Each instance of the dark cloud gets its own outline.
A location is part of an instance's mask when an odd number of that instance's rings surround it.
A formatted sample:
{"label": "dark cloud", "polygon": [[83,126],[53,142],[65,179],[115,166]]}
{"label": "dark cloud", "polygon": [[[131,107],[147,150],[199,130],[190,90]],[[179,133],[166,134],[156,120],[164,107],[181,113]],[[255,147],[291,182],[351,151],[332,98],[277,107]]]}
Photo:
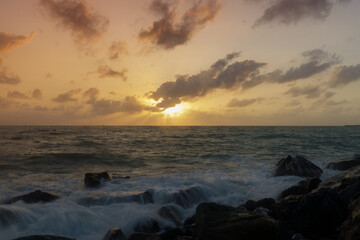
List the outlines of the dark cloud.
{"label": "dark cloud", "polygon": [[0,69],[0,84],[4,84],[15,85],[19,84],[21,81],[20,77],[16,75],[12,74],[8,74],[6,70],[2,69]]}
{"label": "dark cloud", "polygon": [[294,97],[305,96],[310,99],[317,98],[323,93],[323,91],[319,86],[315,86],[307,85],[309,86],[299,87],[293,87],[291,88],[287,91],[284,93]]}
{"label": "dark cloud", "polygon": [[226,105],[229,107],[245,107],[255,103],[258,102],[258,103],[263,101],[265,99],[263,98],[258,98],[246,99],[240,100],[233,98],[235,99],[233,99]]}
{"label": "dark cloud", "polygon": [[85,0],[40,0],[40,5],[46,12],[50,17],[58,21],[59,24],[63,27],[70,30],[72,34],[77,42],[87,42],[95,40],[102,36],[102,35],[107,29],[109,25],[109,21],[106,17],[102,16],[95,12],[93,10],[88,4]]}
{"label": "dark cloud", "polygon": [[18,99],[29,99],[29,97],[25,95],[25,94],[18,91],[10,91],[7,93],[7,97],[9,98]]}
{"label": "dark cloud", "polygon": [[37,111],[46,112],[50,110],[46,107],[42,106],[36,106],[32,109],[35,111]]}
{"label": "dark cloud", "polygon": [[160,108],[167,108],[172,107],[184,101],[207,95],[210,92],[216,89],[233,89],[238,87],[253,74],[257,74],[260,68],[267,64],[261,63],[251,60],[247,60],[240,62],[239,61],[232,63],[230,62],[240,54],[235,53],[234,54],[230,54],[214,63],[209,69],[192,76],[185,75],[177,77],[176,81],[163,83],[155,92],[151,92],[147,95],[156,101],[160,101],[156,106]]}
{"label": "dark cloud", "polygon": [[90,104],[95,103],[100,93],[100,90],[96,88],[90,88],[84,92],[83,95],[84,98],[88,99],[87,103]]}
{"label": "dark cloud", "polygon": [[127,45],[126,42],[120,41],[116,42],[113,42],[109,48],[108,51],[110,61],[111,60],[117,60],[121,58],[121,56],[127,55],[129,54],[127,49]]}
{"label": "dark cloud", "polygon": [[41,99],[43,95],[41,90],[39,89],[34,89],[32,93],[32,98],[37,99]]}
{"label": "dark cloud", "polygon": [[318,20],[322,20],[326,19],[329,15],[334,4],[329,0],[280,0],[274,2],[270,7],[266,9],[261,17],[255,22],[254,27],[264,24],[272,22],[278,22],[284,24],[292,24],[304,19],[309,18]]}
{"label": "dark cloud", "polygon": [[346,85],[352,82],[360,80],[360,64],[356,65],[346,66],[340,66],[340,67],[336,69],[334,76],[330,84],[331,87],[341,87]]}
{"label": "dark cloud", "polygon": [[219,12],[221,8],[221,0],[210,0],[198,1],[182,15],[180,20],[177,19],[177,7],[172,7],[170,3],[163,0],[153,0],[150,6],[150,10],[162,16],[160,19],[154,22],[151,26],[146,29],[141,30],[138,36],[140,40],[147,40],[164,49],[171,49],[186,43],[191,39],[195,32],[204,27],[205,25],[213,20]]}
{"label": "dark cloud", "polygon": [[336,54],[331,54],[321,49],[316,49],[304,52],[303,51],[302,55],[305,60],[305,62],[299,66],[291,68],[285,72],[279,69],[272,72],[260,75],[256,75],[242,86],[245,88],[250,88],[265,82],[286,83],[296,81],[302,79],[306,79],[315,75],[323,72],[327,70],[333,66],[339,64],[341,61],[341,57]]}
{"label": "dark cloud", "polygon": [[34,37],[36,33],[34,32],[30,33],[28,36],[22,35],[16,35],[11,33],[1,32],[0,33],[0,53],[4,52],[23,45]]}
{"label": "dark cloud", "polygon": [[144,106],[133,96],[127,96],[123,101],[117,100],[103,99],[94,101],[94,102],[89,103],[92,107],[91,111],[95,114],[98,115],[107,115],[115,113],[123,112],[124,113],[136,113],[140,112],[144,110]]}
{"label": "dark cloud", "polygon": [[77,101],[77,99],[73,97],[75,96],[73,95],[79,94],[81,91],[81,89],[75,89],[59,95],[55,98],[51,99],[55,102],[60,103],[64,103]]}
{"label": "dark cloud", "polygon": [[116,78],[120,78],[124,81],[128,80],[126,75],[128,70],[126,69],[121,70],[123,71],[118,71],[114,70],[108,66],[104,65],[100,65],[102,66],[99,66],[96,72],[99,76],[101,78],[105,78],[109,77]]}

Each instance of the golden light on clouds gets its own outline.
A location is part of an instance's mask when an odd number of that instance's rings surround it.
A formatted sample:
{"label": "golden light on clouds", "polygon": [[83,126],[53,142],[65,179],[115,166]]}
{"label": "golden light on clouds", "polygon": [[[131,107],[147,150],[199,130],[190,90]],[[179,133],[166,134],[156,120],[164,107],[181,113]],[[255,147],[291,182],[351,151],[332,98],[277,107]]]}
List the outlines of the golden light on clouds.
{"label": "golden light on clouds", "polygon": [[183,104],[179,104],[174,107],[169,108],[165,109],[162,113],[166,116],[173,117],[177,117],[183,114],[189,107],[189,105],[185,103],[181,103]]}

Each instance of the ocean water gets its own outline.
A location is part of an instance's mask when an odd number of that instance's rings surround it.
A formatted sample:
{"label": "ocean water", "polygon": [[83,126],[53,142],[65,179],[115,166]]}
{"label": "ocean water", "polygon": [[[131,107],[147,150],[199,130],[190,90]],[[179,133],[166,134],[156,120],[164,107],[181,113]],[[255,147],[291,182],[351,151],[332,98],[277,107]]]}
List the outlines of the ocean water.
{"label": "ocean water", "polygon": [[[283,189],[302,179],[294,176],[280,177],[271,177],[277,162],[283,157],[289,154],[301,154],[322,168],[330,161],[360,153],[360,128],[352,127],[0,127],[0,202],[38,189],[59,195],[59,200],[44,204],[27,204],[20,202],[10,205],[0,204],[0,208],[12,211],[17,220],[10,227],[0,223],[0,240],[8,240],[18,237],[36,234],[50,234],[77,238],[83,240],[101,240],[110,227],[120,227],[128,237],[139,224],[146,224],[154,220],[158,222],[161,229],[174,227],[173,222],[159,216],[158,211],[162,206],[171,205],[179,211],[183,220],[192,215],[198,203],[206,200],[235,206],[249,199],[257,200],[267,197],[276,198]],[[101,172],[106,170],[112,176],[112,180],[103,184],[101,188],[89,189],[84,187],[83,179],[86,172]],[[333,175],[336,171],[324,169],[323,179]],[[150,192],[152,202],[147,198]]]}

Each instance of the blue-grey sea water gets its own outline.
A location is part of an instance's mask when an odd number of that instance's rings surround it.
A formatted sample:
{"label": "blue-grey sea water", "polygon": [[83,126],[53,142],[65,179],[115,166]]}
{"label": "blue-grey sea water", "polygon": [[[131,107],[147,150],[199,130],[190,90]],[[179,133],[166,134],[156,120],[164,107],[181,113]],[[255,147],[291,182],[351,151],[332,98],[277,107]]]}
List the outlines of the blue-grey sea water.
{"label": "blue-grey sea water", "polygon": [[[179,211],[183,220],[193,214],[198,203],[202,201],[211,201],[232,205],[237,205],[249,199],[256,200],[267,197],[276,198],[281,191],[302,179],[294,176],[280,177],[271,177],[277,162],[287,155],[301,154],[322,168],[329,162],[360,153],[360,127],[354,127],[52,127],[38,127],[0,127],[0,202],[38,189],[59,195],[59,200],[44,204],[27,204],[20,202],[10,205],[0,204],[0,208],[12,211],[17,217],[17,221],[10,226],[0,225],[0,240],[8,240],[23,236],[37,234],[48,234],[65,236],[86,240],[101,240],[110,227],[120,227],[128,237],[139,222],[156,220],[162,229],[174,227],[173,223],[159,216],[158,211],[163,205],[171,205]],[[106,171],[112,176],[112,180],[95,189],[85,188],[83,180],[85,172],[101,172]],[[146,190],[152,194],[152,201],[133,196],[141,196]],[[324,169],[323,179],[333,175],[337,171]]]}

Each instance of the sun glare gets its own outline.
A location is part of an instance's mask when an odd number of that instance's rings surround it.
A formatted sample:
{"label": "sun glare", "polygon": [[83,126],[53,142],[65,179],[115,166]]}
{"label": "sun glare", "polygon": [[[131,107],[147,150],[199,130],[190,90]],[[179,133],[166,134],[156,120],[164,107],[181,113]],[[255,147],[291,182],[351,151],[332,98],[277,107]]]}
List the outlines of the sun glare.
{"label": "sun glare", "polygon": [[174,107],[168,108],[163,111],[163,115],[164,114],[167,116],[173,117],[181,115],[184,111],[185,110],[185,106],[183,104],[179,104]]}

